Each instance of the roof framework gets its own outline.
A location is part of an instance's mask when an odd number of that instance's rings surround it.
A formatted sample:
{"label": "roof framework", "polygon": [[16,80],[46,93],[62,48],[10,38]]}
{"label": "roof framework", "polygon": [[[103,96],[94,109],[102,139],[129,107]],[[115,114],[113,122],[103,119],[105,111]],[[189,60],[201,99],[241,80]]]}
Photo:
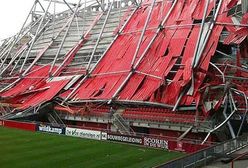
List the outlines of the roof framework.
{"label": "roof framework", "polygon": [[[216,115],[213,111],[221,113],[222,121],[218,123],[210,130],[203,142],[204,143],[212,133],[227,124],[233,138],[239,135],[247,114],[248,54],[248,43],[247,38],[248,32],[247,1],[209,0],[202,1],[196,0],[168,0],[160,1],[156,0],[146,1],[115,1],[107,2],[95,0],[79,1],[75,4],[63,0],[36,0],[18,34],[5,40],[1,46],[0,55],[0,67],[2,108],[8,115],[29,109],[35,109],[51,101],[56,102],[58,106],[72,108],[80,108],[87,103],[101,103],[112,108],[123,106],[136,108],[136,106],[157,107],[168,109],[173,113],[191,110],[195,111],[195,124],[201,122],[200,118],[206,119]],[[234,132],[229,120],[235,116],[238,112],[244,116],[237,133]],[[57,4],[66,6],[66,11],[61,12],[56,8]],[[31,19],[31,23],[27,22]]]}

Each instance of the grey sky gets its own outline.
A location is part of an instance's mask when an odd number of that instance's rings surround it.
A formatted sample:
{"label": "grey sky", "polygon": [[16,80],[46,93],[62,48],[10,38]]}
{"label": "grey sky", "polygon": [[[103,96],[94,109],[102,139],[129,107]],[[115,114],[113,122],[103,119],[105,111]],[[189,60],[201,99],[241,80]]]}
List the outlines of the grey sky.
{"label": "grey sky", "polygon": [[17,33],[21,27],[28,13],[31,8],[34,1],[35,0],[8,0],[6,1],[2,0],[0,3],[0,27],[0,40],[4,39]]}
{"label": "grey sky", "polygon": [[[18,33],[22,26],[35,0],[1,0],[0,5],[0,41],[17,33]],[[56,11],[59,10],[64,10],[69,9],[64,5],[56,4]],[[52,3],[52,4],[49,11],[51,13],[53,13],[54,7],[54,3]],[[77,0],[67,0],[67,2],[77,3],[79,1]],[[41,0],[41,1],[45,8],[48,3]]]}

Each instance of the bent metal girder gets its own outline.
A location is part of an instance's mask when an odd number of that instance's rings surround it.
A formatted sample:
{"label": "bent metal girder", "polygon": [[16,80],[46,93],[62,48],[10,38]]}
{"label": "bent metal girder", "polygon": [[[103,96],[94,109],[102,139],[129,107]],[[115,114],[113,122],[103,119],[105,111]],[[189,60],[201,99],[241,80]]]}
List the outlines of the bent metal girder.
{"label": "bent metal girder", "polygon": [[[136,10],[128,10],[123,23],[118,27],[112,23],[117,18],[111,18],[111,13],[115,16],[118,12],[113,9],[117,6],[122,10],[120,2],[114,1],[110,4],[103,4],[99,1],[79,1],[76,6],[66,1],[60,1],[50,0],[47,8],[42,7],[42,1],[35,1],[43,10],[43,15],[35,19],[31,26],[26,27],[26,20],[21,30],[17,35],[5,43],[1,51],[1,74],[3,83],[9,84],[1,90],[0,96],[4,99],[8,100],[20,96],[23,102],[29,102],[31,106],[50,101],[56,96],[62,98],[62,104],[68,103],[103,102],[109,106],[116,104],[125,104],[150,107],[159,106],[169,109],[175,113],[186,107],[194,107],[196,114],[208,118],[211,110],[218,110],[224,107],[223,113],[225,118],[223,122],[215,126],[209,133],[203,142],[207,140],[210,134],[227,124],[233,137],[238,136],[244,123],[242,119],[238,133],[234,133],[229,122],[233,115],[240,112],[242,108],[247,109],[247,85],[248,71],[247,60],[248,56],[247,52],[248,20],[246,15],[242,15],[238,12],[230,14],[234,9],[241,5],[233,1],[222,0],[218,1],[210,0],[201,1],[197,0],[188,1],[184,0],[166,1],[161,2],[155,0],[144,2],[136,6],[131,6]],[[82,73],[78,67],[72,67],[80,73],[76,76],[63,74],[63,70],[73,71],[69,67],[76,55],[82,47],[90,48],[86,54],[80,56],[87,57],[85,66],[79,66],[86,72]],[[216,93],[219,100],[210,95],[210,91],[221,88],[228,82],[232,83],[230,90],[223,101],[220,97],[221,93]],[[59,14],[52,14],[48,7],[54,3],[64,4],[68,10]],[[92,25],[85,34],[87,27],[86,20],[94,13],[93,8],[103,14],[95,22],[88,22]],[[39,96],[50,95],[40,102],[29,100],[25,95],[34,96],[33,100]],[[93,60],[97,58],[98,48],[102,49],[104,45],[108,46],[94,65]],[[245,105],[239,106],[235,99],[242,94]],[[27,35],[31,37],[21,48],[16,47]],[[115,38],[104,41],[107,36],[101,36],[108,31],[108,37],[115,33]],[[61,19],[66,18],[68,22],[59,23],[56,19]],[[93,39],[88,38],[97,31],[98,35]],[[45,39],[49,34],[53,34],[52,38]],[[7,82],[9,78],[16,79],[15,81]],[[116,26],[115,32],[109,29]],[[68,86],[69,80],[74,82]],[[240,94],[233,97],[234,92]],[[233,108],[229,112],[225,108]],[[248,110],[244,110],[245,117]],[[67,88],[66,92],[62,88]],[[213,108],[208,104],[213,104]]]}

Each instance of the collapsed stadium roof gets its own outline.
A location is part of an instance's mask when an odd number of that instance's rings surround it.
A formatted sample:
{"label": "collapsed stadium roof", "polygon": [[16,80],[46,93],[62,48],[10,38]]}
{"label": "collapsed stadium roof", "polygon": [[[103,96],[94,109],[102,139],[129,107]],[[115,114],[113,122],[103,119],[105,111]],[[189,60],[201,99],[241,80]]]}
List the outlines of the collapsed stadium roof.
{"label": "collapsed stadium roof", "polygon": [[[138,120],[148,123],[147,127],[150,127],[149,123],[167,124],[171,122],[185,126],[186,132],[193,130],[207,133],[203,142],[207,140],[212,133],[227,125],[232,137],[238,136],[244,123],[247,111],[248,79],[248,23],[247,2],[235,0],[178,0],[122,1],[103,2],[95,1],[80,1],[76,4],[59,1],[49,0],[46,9],[41,2],[36,0],[28,17],[32,17],[32,23],[25,25],[18,34],[5,40],[0,49],[1,71],[1,110],[3,118],[13,118],[36,114],[39,110],[48,108],[48,104],[53,103],[52,109],[58,112],[65,121],[64,113],[69,116],[117,117],[120,122],[125,122],[121,125],[134,124]],[[61,13],[48,13],[52,3],[64,3],[69,9]],[[237,118],[240,122],[240,126],[236,132],[228,121]],[[37,5],[42,6],[43,11],[35,11]],[[128,127],[125,131],[130,131]]]}

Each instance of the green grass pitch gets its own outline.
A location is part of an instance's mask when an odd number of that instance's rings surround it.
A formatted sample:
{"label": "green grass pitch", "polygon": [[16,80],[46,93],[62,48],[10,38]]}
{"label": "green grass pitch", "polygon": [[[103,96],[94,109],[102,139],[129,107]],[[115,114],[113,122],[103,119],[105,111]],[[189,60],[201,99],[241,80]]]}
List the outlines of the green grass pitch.
{"label": "green grass pitch", "polygon": [[148,167],[152,167],[183,155],[180,153],[170,152],[163,150],[159,150],[148,148],[144,148],[131,145],[99,141],[70,137],[54,135],[43,133],[36,133],[0,127],[0,167],[3,168],[33,168],[31,167],[38,168],[42,167],[47,168],[54,167],[59,168],[63,167],[82,168],[90,168],[94,167],[99,168],[113,168],[130,167],[135,168]]}

